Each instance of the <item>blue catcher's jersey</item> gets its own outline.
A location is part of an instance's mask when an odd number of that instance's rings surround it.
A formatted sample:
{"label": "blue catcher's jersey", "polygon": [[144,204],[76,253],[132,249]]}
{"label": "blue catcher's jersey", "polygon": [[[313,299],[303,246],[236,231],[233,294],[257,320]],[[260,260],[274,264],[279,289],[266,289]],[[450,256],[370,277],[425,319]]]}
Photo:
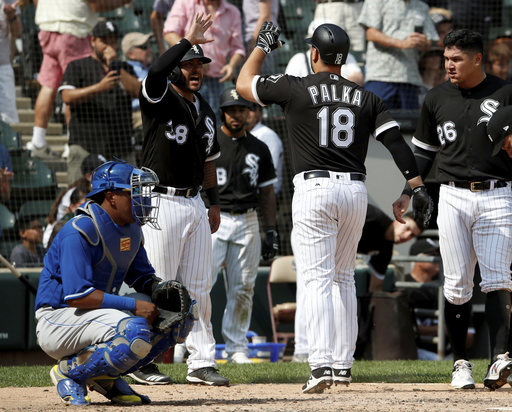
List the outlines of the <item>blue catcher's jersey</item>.
{"label": "blue catcher's jersey", "polygon": [[45,257],[36,299],[35,310],[46,305],[56,308],[67,307],[66,300],[84,297],[96,289],[111,294],[118,294],[123,280],[130,286],[141,277],[154,275],[154,270],[149,262],[144,248],[141,228],[136,224],[116,225],[105,210],[92,201],[77,209],[77,215],[72,219],[59,231]]}

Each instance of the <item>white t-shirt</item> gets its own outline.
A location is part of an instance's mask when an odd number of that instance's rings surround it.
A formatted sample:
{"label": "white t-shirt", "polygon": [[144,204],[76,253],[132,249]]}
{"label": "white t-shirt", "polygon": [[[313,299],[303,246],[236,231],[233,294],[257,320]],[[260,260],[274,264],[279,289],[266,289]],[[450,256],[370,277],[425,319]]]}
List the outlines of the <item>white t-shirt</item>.
{"label": "white t-shirt", "polygon": [[84,38],[91,33],[98,20],[98,14],[93,11],[86,0],[38,0],[35,17],[35,23],[44,31],[70,34],[78,38]]}
{"label": "white t-shirt", "polygon": [[[311,50],[309,50],[305,53],[298,53],[293,56],[290,60],[286,68],[285,74],[291,75],[299,77],[304,77],[310,74],[313,74],[310,64]],[[357,61],[353,55],[349,53],[345,64],[341,66],[340,74],[345,78],[348,78],[355,73],[361,73],[362,71]]]}

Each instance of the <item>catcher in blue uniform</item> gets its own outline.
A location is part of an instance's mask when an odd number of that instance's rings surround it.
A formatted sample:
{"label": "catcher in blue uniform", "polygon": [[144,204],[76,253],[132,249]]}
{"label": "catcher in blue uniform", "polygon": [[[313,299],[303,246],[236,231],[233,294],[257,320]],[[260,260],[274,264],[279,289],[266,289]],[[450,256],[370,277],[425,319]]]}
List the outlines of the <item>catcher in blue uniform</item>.
{"label": "catcher in blue uniform", "polygon": [[[158,278],[146,255],[141,228],[145,224],[159,230],[157,220],[159,195],[152,191],[159,180],[154,172],[145,168],[138,169],[122,161],[112,161],[99,166],[93,173],[92,190],[87,196],[90,200],[79,207],[75,216],[61,229],[47,253],[40,279],[36,302],[37,336],[39,345],[50,356],[59,361],[49,373],[63,402],[68,405],[87,405],[91,402],[86,389],[95,390],[114,402],[125,405],[149,403],[149,398],[134,391],[121,377],[138,369],[179,342],[183,342],[190,331],[195,320],[194,311],[196,307],[186,289],[177,281],[163,282]],[[123,281],[138,292],[130,296],[118,296]]]}

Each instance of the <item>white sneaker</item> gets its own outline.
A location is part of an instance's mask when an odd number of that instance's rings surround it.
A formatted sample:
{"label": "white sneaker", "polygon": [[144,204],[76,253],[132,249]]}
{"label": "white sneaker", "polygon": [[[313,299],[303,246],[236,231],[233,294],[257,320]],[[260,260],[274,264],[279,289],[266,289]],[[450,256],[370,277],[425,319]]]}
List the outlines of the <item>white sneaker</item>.
{"label": "white sneaker", "polygon": [[183,343],[181,344],[176,344],[174,347],[174,354],[173,363],[183,363],[185,357],[187,353],[187,349],[185,344]]}
{"label": "white sneaker", "polygon": [[490,390],[494,390],[502,387],[507,381],[512,372],[512,361],[508,357],[508,351],[504,354],[497,356],[497,360],[490,366],[486,376],[484,380],[484,386],[490,389]]}
{"label": "white sneaker", "polygon": [[64,150],[61,156],[61,157],[65,159],[69,157],[70,150],[69,149],[69,145],[66,143],[64,146]]}
{"label": "white sneaker", "polygon": [[43,161],[56,160],[61,158],[60,154],[50,149],[50,147],[46,144],[40,148],[36,147],[31,141],[26,144],[27,151],[28,149],[31,153],[31,157],[36,157]]}
{"label": "white sneaker", "polygon": [[475,365],[471,363],[462,359],[455,362],[452,374],[452,379],[451,386],[455,388],[462,389],[474,389],[475,385],[474,380],[472,374],[472,369]]}
{"label": "white sneaker", "polygon": [[243,352],[236,352],[229,356],[228,357],[228,363],[245,364],[254,363],[253,361],[249,359],[247,355]]}

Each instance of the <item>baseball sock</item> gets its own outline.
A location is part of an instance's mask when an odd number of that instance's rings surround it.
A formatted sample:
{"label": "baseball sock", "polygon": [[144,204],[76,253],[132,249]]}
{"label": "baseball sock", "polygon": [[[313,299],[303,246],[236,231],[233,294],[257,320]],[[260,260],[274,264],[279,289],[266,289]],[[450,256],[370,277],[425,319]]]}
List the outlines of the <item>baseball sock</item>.
{"label": "baseball sock", "polygon": [[489,330],[491,355],[492,363],[496,360],[498,355],[506,353],[509,339],[511,312],[511,299],[510,292],[503,290],[492,291],[486,294],[485,316]]}
{"label": "baseball sock", "polygon": [[453,358],[455,361],[461,359],[468,360],[466,345],[466,341],[470,317],[470,313],[471,309],[470,302],[467,302],[462,305],[455,305],[445,300],[445,312],[444,310],[445,317],[449,340],[453,351]]}

